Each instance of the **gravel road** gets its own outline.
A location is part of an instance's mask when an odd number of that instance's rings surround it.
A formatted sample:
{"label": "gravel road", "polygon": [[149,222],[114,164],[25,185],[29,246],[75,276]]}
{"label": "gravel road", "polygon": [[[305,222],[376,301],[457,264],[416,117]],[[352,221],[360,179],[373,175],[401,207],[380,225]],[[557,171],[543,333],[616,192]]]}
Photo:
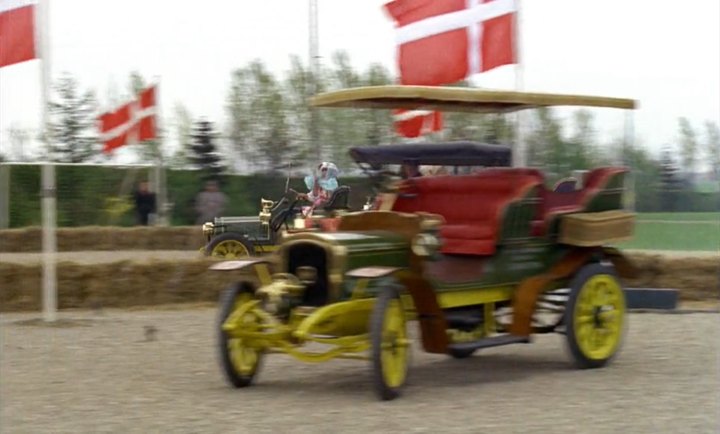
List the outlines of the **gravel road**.
{"label": "gravel road", "polygon": [[[540,335],[533,344],[486,349],[470,359],[460,360],[424,353],[415,345],[410,383],[398,401],[379,402],[372,393],[368,363],[360,361],[334,361],[323,364],[303,364],[283,355],[268,355],[256,385],[244,390],[231,389],[223,380],[215,358],[213,322],[216,309],[199,307],[194,309],[85,312],[61,312],[64,327],[48,327],[36,321],[38,314],[5,314],[0,321],[0,432],[5,433],[261,433],[417,432],[508,433],[717,433],[720,425],[718,353],[720,314],[631,314],[629,332],[623,350],[613,364],[601,370],[573,370],[560,335]],[[144,341],[144,326],[157,326],[157,341]]]}
{"label": "gravel road", "polygon": [[[85,264],[105,263],[126,260],[141,262],[151,260],[192,260],[204,257],[199,251],[175,250],[130,250],[126,251],[91,251],[57,252],[57,262],[67,261]],[[626,253],[656,254],[679,258],[700,258],[717,257],[720,261],[720,251],[675,251],[653,250],[633,250],[627,249]],[[12,253],[0,252],[0,262],[27,264],[40,263],[43,257],[41,253]]]}

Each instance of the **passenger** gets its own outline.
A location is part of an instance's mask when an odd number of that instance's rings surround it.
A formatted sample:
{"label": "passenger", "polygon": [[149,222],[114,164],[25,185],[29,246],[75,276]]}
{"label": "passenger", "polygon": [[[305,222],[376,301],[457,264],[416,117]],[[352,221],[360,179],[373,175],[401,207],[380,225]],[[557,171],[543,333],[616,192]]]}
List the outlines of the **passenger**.
{"label": "passenger", "polygon": [[402,164],[402,176],[404,179],[418,177],[422,177],[422,172],[421,174],[419,166],[417,163],[408,161]]}
{"label": "passenger", "polygon": [[314,174],[306,176],[304,180],[309,193],[300,193],[299,197],[308,200],[313,205],[302,207],[302,214],[305,218],[311,216],[315,208],[326,202],[330,197],[333,191],[338,188],[338,183],[337,178],[338,170],[335,164],[327,162],[323,162],[318,165]]}

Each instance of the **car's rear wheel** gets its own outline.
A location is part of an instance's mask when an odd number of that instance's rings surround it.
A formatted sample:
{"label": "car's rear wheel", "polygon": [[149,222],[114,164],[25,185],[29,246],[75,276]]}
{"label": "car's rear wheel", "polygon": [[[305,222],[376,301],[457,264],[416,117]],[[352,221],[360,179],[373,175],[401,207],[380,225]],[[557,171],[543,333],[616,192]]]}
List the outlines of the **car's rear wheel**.
{"label": "car's rear wheel", "polygon": [[399,295],[399,288],[394,285],[385,288],[381,291],[376,301],[370,320],[371,355],[375,390],[381,400],[391,400],[399,396],[400,390],[406,381],[411,351],[408,338],[405,313]]}
{"label": "car's rear wheel", "polygon": [[229,232],[218,235],[211,240],[206,247],[206,254],[209,256],[227,259],[232,259],[245,258],[250,256],[254,256],[254,245],[242,235],[238,233]]}
{"label": "car's rear wheel", "polygon": [[[230,315],[245,304],[252,301],[254,297],[251,287],[247,284],[239,283],[232,285],[224,291],[221,297],[217,328],[218,347],[221,366],[226,378],[230,384],[237,388],[250,386],[259,369],[263,354],[262,350],[252,346],[244,339],[233,336],[231,332],[227,332],[221,328]],[[258,329],[262,321],[251,309],[236,321],[237,327],[250,331]]]}
{"label": "car's rear wheel", "polygon": [[564,319],[567,343],[576,365],[580,368],[597,368],[605,365],[618,353],[626,327],[626,300],[624,292],[612,266],[597,264],[585,265],[573,279]]}

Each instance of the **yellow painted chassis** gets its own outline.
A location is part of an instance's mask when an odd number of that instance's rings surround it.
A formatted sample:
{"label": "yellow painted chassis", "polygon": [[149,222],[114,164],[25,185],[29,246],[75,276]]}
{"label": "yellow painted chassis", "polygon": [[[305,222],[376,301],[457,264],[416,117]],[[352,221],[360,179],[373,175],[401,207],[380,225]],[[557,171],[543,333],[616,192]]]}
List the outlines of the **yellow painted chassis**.
{"label": "yellow painted chassis", "polygon": [[[370,316],[377,298],[367,295],[365,291],[372,278],[358,278],[355,283],[350,300],[333,303],[313,310],[302,307],[293,309],[287,321],[282,321],[261,307],[259,298],[238,305],[221,326],[229,337],[243,339],[243,344],[268,353],[283,353],[305,362],[324,362],[336,358],[368,360],[367,356],[361,354],[370,348],[368,325]],[[460,332],[452,329],[450,338],[454,343],[491,335],[496,328],[493,314],[496,302],[510,301],[513,293],[513,285],[473,290],[438,292],[437,297],[439,305],[446,308],[483,304],[485,308],[484,323],[481,329],[475,332]],[[263,286],[272,284],[273,278],[265,264],[258,263],[254,265],[257,282]],[[404,293],[400,296],[407,321],[416,320],[417,316],[411,295]],[[250,312],[262,320],[251,328],[241,319]],[[321,344],[331,347],[323,351],[310,351],[302,348],[309,344]]]}

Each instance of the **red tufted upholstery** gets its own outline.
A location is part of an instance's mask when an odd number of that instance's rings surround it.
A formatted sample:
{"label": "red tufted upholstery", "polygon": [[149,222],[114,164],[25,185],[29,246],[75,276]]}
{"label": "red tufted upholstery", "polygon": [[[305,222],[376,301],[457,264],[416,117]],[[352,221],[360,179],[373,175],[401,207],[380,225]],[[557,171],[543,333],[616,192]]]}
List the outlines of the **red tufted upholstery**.
{"label": "red tufted upholstery", "polygon": [[542,209],[542,219],[533,223],[533,232],[536,236],[544,234],[551,220],[560,214],[583,211],[590,200],[604,188],[611,177],[619,173],[626,172],[628,168],[620,167],[601,167],[591,170],[586,174],[582,189],[568,193],[560,193],[544,189],[542,194],[544,203]]}
{"label": "red tufted upholstery", "polygon": [[[483,174],[452,176],[442,176],[414,178],[405,182],[393,206],[393,211],[406,212],[416,212],[421,211],[439,214],[445,218],[446,222],[440,229],[440,235],[443,239],[443,245],[441,249],[443,253],[488,255],[494,254],[502,225],[503,212],[509,204],[524,197],[532,187],[540,185],[536,177],[521,174],[509,173],[490,176]],[[413,197],[403,197],[403,194],[414,195]]]}
{"label": "red tufted upholstery", "polygon": [[554,192],[544,186],[544,175],[540,170],[533,168],[490,168],[481,170],[477,175],[491,177],[505,175],[509,176],[521,174],[535,177],[541,183],[540,194],[541,202],[537,210],[532,226],[532,235],[539,236],[544,234],[551,220],[560,214],[582,211],[590,200],[601,190],[602,190],[613,175],[627,171],[626,167],[600,167],[590,171],[586,174],[582,189],[573,192],[565,193]]}

